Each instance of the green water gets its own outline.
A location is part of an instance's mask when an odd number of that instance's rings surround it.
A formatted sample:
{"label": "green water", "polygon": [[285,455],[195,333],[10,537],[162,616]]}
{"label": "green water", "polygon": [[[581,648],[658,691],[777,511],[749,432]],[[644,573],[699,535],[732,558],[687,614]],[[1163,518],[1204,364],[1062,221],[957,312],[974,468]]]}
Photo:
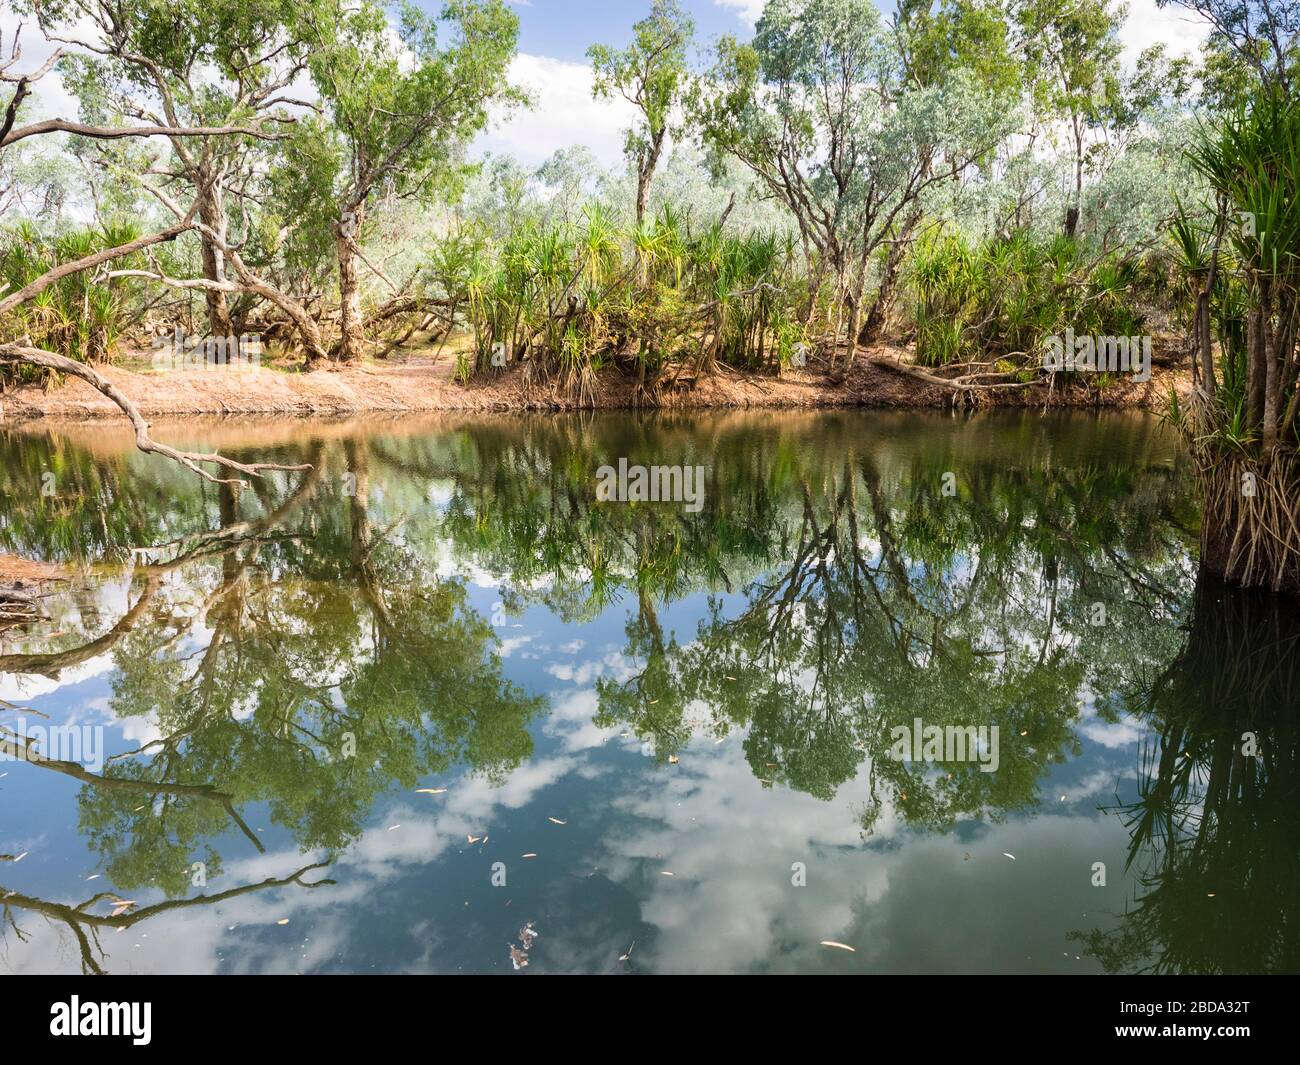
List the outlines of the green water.
{"label": "green water", "polygon": [[[105,427],[0,431],[0,552],[67,565],[71,579],[41,601],[43,616],[0,632],[0,735],[63,761],[0,760],[0,969],[16,972],[496,972],[541,973],[1298,971],[1300,622],[1294,603],[1227,590],[1196,570],[1198,513],[1190,469],[1173,436],[1149,417],[759,412],[695,417],[614,415],[347,423],[195,423],[159,430],[169,442],[312,470],[272,474],[242,490],[208,484]],[[627,463],[705,467],[699,503],[597,501],[598,467]],[[984,729],[982,744],[898,758],[899,729]],[[41,732],[64,727],[61,749]]]}

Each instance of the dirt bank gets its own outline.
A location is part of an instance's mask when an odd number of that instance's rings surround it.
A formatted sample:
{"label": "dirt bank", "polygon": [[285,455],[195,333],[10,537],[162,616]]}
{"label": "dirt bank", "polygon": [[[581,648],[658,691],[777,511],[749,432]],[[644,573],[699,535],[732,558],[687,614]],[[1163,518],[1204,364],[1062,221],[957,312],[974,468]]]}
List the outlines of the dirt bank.
{"label": "dirt bank", "polygon": [[[145,417],[236,414],[305,416],[358,414],[374,412],[527,411],[575,409],[578,405],[550,387],[525,388],[518,366],[494,378],[463,385],[453,380],[451,359],[416,355],[401,359],[302,373],[263,368],[251,372],[224,369],[159,372],[143,368],[101,367],[101,372],[135,402]],[[908,358],[901,350],[884,347],[860,355],[856,368],[843,383],[811,368],[790,371],[778,378],[725,371],[694,384],[661,393],[657,406],[670,409],[789,408],[860,406],[882,408],[941,408],[953,404],[953,389],[924,382],[889,365]],[[1181,373],[1157,365],[1149,382],[1139,383],[1122,376],[1107,388],[1048,389],[1040,384],[1023,389],[979,393],[979,402],[999,406],[1051,406],[1163,407],[1170,385],[1182,383]],[[116,406],[86,383],[72,379],[48,390],[28,384],[0,397],[0,417],[11,420],[39,418],[85,419],[121,416]],[[623,409],[638,406],[633,381],[613,368],[598,376],[593,403],[582,405],[599,409]]]}

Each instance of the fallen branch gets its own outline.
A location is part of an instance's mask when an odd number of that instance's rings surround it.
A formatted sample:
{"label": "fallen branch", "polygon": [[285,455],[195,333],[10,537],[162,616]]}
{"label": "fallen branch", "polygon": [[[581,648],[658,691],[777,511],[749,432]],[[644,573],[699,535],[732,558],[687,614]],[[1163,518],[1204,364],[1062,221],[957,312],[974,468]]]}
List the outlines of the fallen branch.
{"label": "fallen branch", "polygon": [[2,343],[0,347],[0,362],[24,363],[57,371],[84,380],[118,406],[129,418],[135,431],[136,445],[141,452],[158,454],[178,462],[209,481],[220,484],[247,484],[241,478],[220,478],[203,469],[199,464],[206,463],[256,477],[266,470],[299,471],[311,469],[307,464],[292,465],[269,463],[242,463],[216,453],[201,453],[181,451],[153,440],[149,434],[149,425],[130,399],[105,377],[87,365],[54,353],[17,343]]}
{"label": "fallen branch", "polygon": [[880,356],[867,358],[869,364],[919,379],[927,383],[945,387],[958,391],[990,391],[1002,389],[1025,388],[1035,383],[1034,381],[1024,382],[992,382],[984,383],[983,379],[1011,376],[1011,373],[975,373],[952,378],[943,377],[916,366],[894,361]]}

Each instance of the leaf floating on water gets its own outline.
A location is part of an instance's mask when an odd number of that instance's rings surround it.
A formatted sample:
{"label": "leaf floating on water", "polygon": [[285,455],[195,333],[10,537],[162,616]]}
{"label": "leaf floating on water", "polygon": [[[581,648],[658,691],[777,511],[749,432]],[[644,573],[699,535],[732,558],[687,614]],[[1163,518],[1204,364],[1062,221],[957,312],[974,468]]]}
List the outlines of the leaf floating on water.
{"label": "leaf floating on water", "polygon": [[548,817],[548,821],[561,826],[566,825],[567,821],[555,818],[556,817]]}
{"label": "leaf floating on water", "polygon": [[520,948],[510,943],[509,947],[511,961],[514,969],[519,970],[527,966],[529,961],[528,953],[539,934],[533,926],[530,920],[519,930]]}
{"label": "leaf floating on water", "polygon": [[850,952],[856,952],[856,948],[837,941],[827,940],[822,940],[819,945],[831,948],[838,949]]}
{"label": "leaf floating on water", "polygon": [[1008,852],[1002,852],[1004,856],[1014,861],[1017,860],[1015,856]]}
{"label": "leaf floating on water", "polygon": [[276,923],[281,926],[286,925],[290,923],[289,919],[285,918],[278,921]]}
{"label": "leaf floating on water", "polygon": [[444,793],[449,789],[445,788],[422,788],[416,789],[416,793],[431,794],[440,794]]}

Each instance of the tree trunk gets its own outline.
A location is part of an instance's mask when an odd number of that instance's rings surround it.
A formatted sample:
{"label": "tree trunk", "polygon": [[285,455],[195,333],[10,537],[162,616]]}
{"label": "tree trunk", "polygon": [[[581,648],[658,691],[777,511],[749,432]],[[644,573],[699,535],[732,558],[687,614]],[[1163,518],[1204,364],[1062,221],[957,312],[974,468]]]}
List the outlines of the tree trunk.
{"label": "tree trunk", "polygon": [[363,207],[359,205],[353,209],[346,209],[335,227],[341,304],[340,321],[341,333],[335,356],[340,362],[351,362],[359,360],[363,353],[365,337],[360,301],[360,290],[357,266],[356,241],[363,219]]}
{"label": "tree trunk", "polygon": [[642,223],[648,204],[648,198],[652,180],[662,150],[666,129],[661,128],[658,133],[652,135],[652,142],[646,155],[640,159],[637,169],[637,193],[635,221],[638,229]]}
{"label": "tree trunk", "polygon": [[1261,314],[1262,318],[1262,346],[1264,361],[1264,394],[1262,408],[1262,451],[1266,459],[1277,445],[1281,392],[1281,372],[1279,344],[1281,340],[1282,326],[1275,330],[1271,326],[1273,315],[1273,291],[1266,280],[1263,285]]}
{"label": "tree trunk", "polygon": [[1064,234],[1072,239],[1076,233],[1080,215],[1083,177],[1083,136],[1078,116],[1073,116],[1072,121],[1075,144],[1074,193],[1073,201],[1067,208],[1064,223]]}
{"label": "tree trunk", "polygon": [[[234,332],[226,291],[208,289],[205,293],[209,337],[232,339]],[[200,220],[225,242],[227,234],[227,222],[219,194],[214,187],[200,185]],[[224,254],[215,242],[204,232],[200,230],[201,258],[203,275],[206,280],[224,283],[226,279]]]}
{"label": "tree trunk", "polygon": [[[910,219],[902,234],[890,246],[879,291],[863,323],[858,342],[866,346],[876,340],[882,332],[892,308],[907,240],[915,224]],[[919,214],[912,216],[919,220]]]}
{"label": "tree trunk", "polygon": [[1200,359],[1201,387],[1210,397],[1217,393],[1217,383],[1214,368],[1212,346],[1212,325],[1210,313],[1210,289],[1213,283],[1213,274],[1211,271],[1204,287],[1197,292],[1196,321],[1194,329],[1194,337],[1197,347],[1194,357]]}
{"label": "tree trunk", "polygon": [[[1247,346],[1246,415],[1247,428],[1255,429],[1263,425],[1266,373],[1266,337],[1267,325],[1262,307],[1257,305],[1248,311],[1246,336]],[[1251,295],[1258,301],[1259,292],[1257,278]]]}
{"label": "tree trunk", "polygon": [[650,187],[650,172],[643,168],[638,171],[637,182],[637,191],[635,221],[638,228],[641,226],[647,206]]}

